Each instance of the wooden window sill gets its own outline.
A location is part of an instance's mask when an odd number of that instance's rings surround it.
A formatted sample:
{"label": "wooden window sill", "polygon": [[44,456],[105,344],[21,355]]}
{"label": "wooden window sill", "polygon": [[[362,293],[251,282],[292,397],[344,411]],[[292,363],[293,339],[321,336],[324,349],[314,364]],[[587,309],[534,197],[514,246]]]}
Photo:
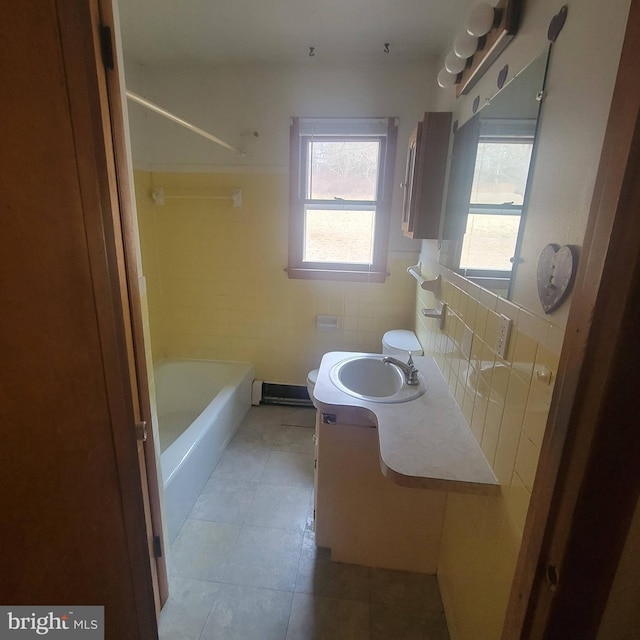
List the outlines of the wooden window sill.
{"label": "wooden window sill", "polygon": [[286,270],[289,278],[294,279],[324,280],[339,281],[363,282],[384,283],[389,274],[385,271],[353,270],[321,269],[314,268],[287,268]]}

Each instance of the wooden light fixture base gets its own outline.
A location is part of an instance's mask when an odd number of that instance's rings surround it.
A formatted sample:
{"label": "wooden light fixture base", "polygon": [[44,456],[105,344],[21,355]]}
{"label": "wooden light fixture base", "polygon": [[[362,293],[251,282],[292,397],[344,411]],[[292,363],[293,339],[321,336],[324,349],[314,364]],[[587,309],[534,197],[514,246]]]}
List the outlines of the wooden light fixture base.
{"label": "wooden light fixture base", "polygon": [[456,86],[456,96],[467,95],[491,65],[514,37],[518,29],[521,9],[522,0],[500,0],[495,8],[496,14],[496,22],[490,31],[480,39],[479,47],[475,54],[469,59],[467,66],[460,74],[460,80]]}

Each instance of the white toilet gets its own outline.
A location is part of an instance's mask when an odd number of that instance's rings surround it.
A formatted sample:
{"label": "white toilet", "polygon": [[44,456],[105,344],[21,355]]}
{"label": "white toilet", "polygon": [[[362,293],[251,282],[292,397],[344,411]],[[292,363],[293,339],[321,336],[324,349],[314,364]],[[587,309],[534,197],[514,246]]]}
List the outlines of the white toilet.
{"label": "white toilet", "polygon": [[[410,351],[412,355],[418,356],[423,355],[423,350],[414,332],[409,330],[390,330],[383,335],[382,344],[382,354],[391,355],[396,357],[407,363]],[[319,370],[315,369],[310,371],[307,377],[307,387],[310,399],[316,407],[313,391],[316,383]]]}
{"label": "white toilet", "polygon": [[414,332],[409,330],[390,330],[383,335],[382,344],[382,353],[385,354],[399,356],[399,358],[405,362],[408,360],[409,352],[416,356],[423,356],[423,350]]}
{"label": "white toilet", "polygon": [[308,373],[307,380],[307,387],[309,396],[315,408],[317,408],[315,399],[313,393],[314,388],[317,381],[317,377],[320,369],[314,369]]}

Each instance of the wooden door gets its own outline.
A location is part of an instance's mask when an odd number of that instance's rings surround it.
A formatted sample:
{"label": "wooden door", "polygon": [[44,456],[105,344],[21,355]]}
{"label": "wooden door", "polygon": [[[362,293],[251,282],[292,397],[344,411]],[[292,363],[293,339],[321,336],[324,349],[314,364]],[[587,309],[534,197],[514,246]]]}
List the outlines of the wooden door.
{"label": "wooden door", "polygon": [[145,640],[157,637],[153,584],[145,518],[145,498],[134,426],[136,419],[135,375],[130,358],[133,345],[118,207],[100,70],[97,3],[68,0],[26,0],[0,4],[2,99],[0,103],[0,246],[0,541],[0,602],[16,604],[104,604],[108,639]]}
{"label": "wooden door", "polygon": [[100,43],[102,51],[98,52],[103,64],[98,66],[103,123],[106,140],[111,140],[111,145],[106,144],[111,197],[116,205],[112,209],[115,213],[113,224],[119,232],[114,237],[118,254],[121,298],[127,341],[127,350],[136,424],[145,426],[145,438],[138,440],[138,455],[145,505],[145,517],[147,525],[147,542],[154,584],[154,592],[157,615],[168,598],[168,581],[159,490],[160,474],[156,464],[156,450],[151,423],[152,419],[140,293],[139,250],[133,201],[134,187],[125,140],[126,132],[124,109],[126,94],[121,56],[116,36],[118,25],[112,0],[99,0],[99,25],[95,19],[93,26],[94,43]]}

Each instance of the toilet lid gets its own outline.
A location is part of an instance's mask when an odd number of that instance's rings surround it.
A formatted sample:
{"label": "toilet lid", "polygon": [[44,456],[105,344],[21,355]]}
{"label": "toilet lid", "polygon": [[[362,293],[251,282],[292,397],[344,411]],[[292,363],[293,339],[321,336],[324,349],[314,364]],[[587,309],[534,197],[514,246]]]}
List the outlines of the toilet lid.
{"label": "toilet lid", "polygon": [[316,381],[317,383],[317,378],[319,370],[318,369],[314,369],[308,373],[308,375],[307,379],[311,384],[315,385]]}
{"label": "toilet lid", "polygon": [[385,333],[383,337],[383,343],[392,348],[405,351],[410,351],[416,353],[422,353],[422,348],[414,332],[407,330],[392,330]]}

